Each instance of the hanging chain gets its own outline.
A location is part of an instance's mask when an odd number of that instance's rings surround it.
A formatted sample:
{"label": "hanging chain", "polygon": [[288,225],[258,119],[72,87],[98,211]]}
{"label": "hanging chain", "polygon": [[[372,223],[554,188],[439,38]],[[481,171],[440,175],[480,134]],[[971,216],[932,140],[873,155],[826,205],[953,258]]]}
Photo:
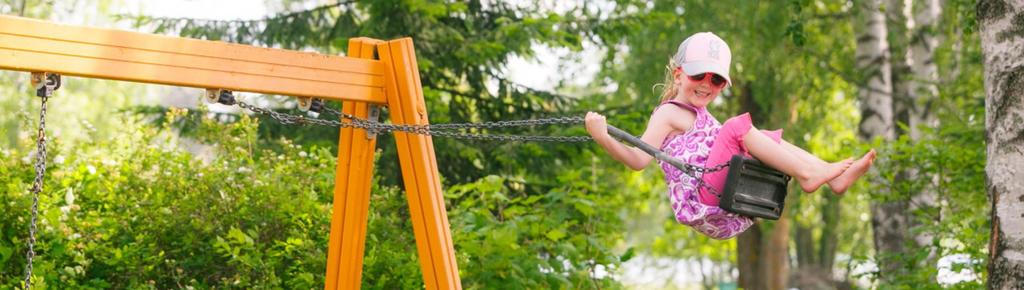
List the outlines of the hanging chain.
{"label": "hanging chain", "polygon": [[55,74],[43,73],[33,73],[32,78],[33,86],[36,87],[36,94],[41,98],[40,117],[39,125],[37,135],[37,151],[35,167],[36,173],[31,190],[31,193],[33,198],[31,210],[31,221],[29,227],[29,234],[26,272],[24,282],[24,289],[30,289],[33,266],[33,260],[35,256],[34,247],[36,240],[37,223],[39,196],[43,186],[43,178],[45,175],[47,150],[46,152],[45,120],[47,109],[47,100],[52,95],[53,91],[60,87],[60,76]]}
{"label": "hanging chain", "polygon": [[346,122],[305,117],[300,115],[292,115],[254,106],[241,101],[234,101],[237,105],[243,108],[272,118],[284,124],[309,124],[345,128],[354,128],[363,129],[373,132],[403,132],[415,134],[473,140],[504,141],[572,142],[588,142],[592,140],[589,136],[548,136],[526,135],[504,135],[460,132],[454,130],[467,129],[483,129],[513,127],[535,126],[557,124],[583,124],[583,117],[570,117],[478,123],[444,124],[427,124],[423,125],[403,124],[390,124],[371,121],[364,119],[329,108],[324,109],[331,113],[352,121]]}
{"label": "hanging chain", "polygon": [[[562,124],[584,124],[584,117],[567,117],[491,122],[413,125],[401,125],[381,123],[360,118],[325,106],[323,110],[340,118],[352,121],[346,122],[305,117],[300,115],[292,115],[254,106],[244,102],[231,99],[224,103],[228,105],[236,105],[253,112],[268,116],[284,124],[309,124],[345,128],[355,128],[362,129],[372,132],[392,132],[396,131],[423,135],[449,137],[459,139],[498,141],[530,141],[553,142],[587,142],[593,140],[588,136],[547,136],[525,135],[499,135],[461,132],[457,130],[474,129],[488,129]],[[707,188],[713,195],[720,196],[719,192],[704,182],[702,176],[707,173],[716,172],[729,166],[728,161],[712,167],[703,167],[684,163],[681,170],[688,175],[698,180],[698,186]]]}
{"label": "hanging chain", "polygon": [[[548,125],[571,124],[582,124],[585,120],[581,117],[556,117],[554,118],[503,121],[492,122],[470,123],[433,124],[423,125],[412,125],[415,126],[422,126],[429,127],[430,130],[448,130],[471,129],[489,129]],[[337,116],[354,120],[354,121],[371,122],[367,120],[359,118],[350,114],[344,113],[332,108],[325,108],[326,111]]]}
{"label": "hanging chain", "polygon": [[[688,175],[698,180],[698,188],[703,187],[707,189],[713,196],[721,197],[721,193],[708,184],[704,181],[703,176],[705,174],[719,171],[729,166],[731,164],[727,161],[712,167],[701,167],[689,164],[685,164],[685,168],[689,169]],[[695,173],[700,173],[700,176],[699,176]]]}

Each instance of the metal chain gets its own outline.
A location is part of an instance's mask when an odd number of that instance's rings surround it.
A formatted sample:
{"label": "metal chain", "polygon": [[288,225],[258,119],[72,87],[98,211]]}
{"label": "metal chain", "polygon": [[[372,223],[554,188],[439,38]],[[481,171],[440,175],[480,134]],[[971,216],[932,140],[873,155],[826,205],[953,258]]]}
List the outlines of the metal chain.
{"label": "metal chain", "polygon": [[[584,118],[580,117],[566,117],[539,119],[473,123],[431,124],[427,125],[398,125],[381,123],[360,118],[353,115],[344,113],[332,108],[325,107],[324,111],[345,119],[349,119],[353,122],[345,122],[313,118],[277,112],[272,110],[256,107],[241,101],[237,101],[234,103],[243,108],[272,118],[284,124],[310,124],[346,128],[356,128],[363,129],[373,132],[389,132],[398,131],[416,134],[474,140],[505,141],[577,142],[587,142],[593,140],[588,136],[546,136],[524,135],[498,135],[460,132],[454,130],[475,129],[487,129],[560,124],[583,124]],[[707,185],[699,175],[719,171],[730,165],[726,162],[712,167],[704,167],[688,164],[684,164],[685,169],[682,169],[686,174],[698,180],[698,186],[705,187],[716,196],[720,195],[716,190]]]}
{"label": "metal chain", "polygon": [[43,186],[43,179],[46,169],[46,155],[47,157],[45,134],[44,130],[48,96],[44,94],[41,98],[40,120],[38,129],[37,148],[37,153],[35,167],[36,174],[31,191],[33,198],[31,210],[31,221],[29,229],[29,235],[26,273],[24,281],[24,289],[30,289],[33,266],[33,258],[35,257],[34,246],[36,239],[35,237],[37,228],[36,225],[38,212],[39,196]]}
{"label": "metal chain", "polygon": [[[417,131],[412,133],[468,139],[481,139],[507,141],[513,141],[522,136],[496,135],[482,135],[488,137],[477,137],[483,134],[468,134],[450,133],[436,130],[465,129],[487,129],[511,127],[563,124],[584,124],[584,117],[562,117],[560,118],[539,119],[473,123],[434,124],[426,125],[406,125]],[[716,172],[730,166],[728,161],[712,167],[702,167],[684,163],[685,169],[682,169],[686,174],[698,180],[698,187],[703,186],[716,196],[720,196],[719,192],[704,182],[702,176],[707,173]],[[363,119],[344,113],[332,108],[325,107],[324,110],[336,116],[351,119],[356,123],[371,124],[375,122]],[[590,141],[592,139],[585,137],[578,142]],[[540,138],[549,136],[528,136],[532,138]],[[548,137],[552,138],[580,138],[578,137]]]}
{"label": "metal chain", "polygon": [[309,124],[345,128],[356,128],[363,129],[373,132],[403,132],[415,134],[473,140],[502,141],[528,141],[551,142],[588,142],[592,140],[590,136],[548,136],[526,135],[504,135],[460,132],[451,130],[479,128],[491,128],[546,125],[551,124],[559,124],[582,123],[583,119],[579,117],[571,117],[544,119],[479,123],[449,124],[420,125],[406,124],[390,124],[371,121],[363,119],[328,108],[328,112],[351,120],[351,122],[310,118],[298,115],[288,114],[254,106],[238,100],[237,105],[243,108],[272,118],[284,124]]}
{"label": "metal chain", "polygon": [[[472,123],[457,123],[439,124],[417,125],[408,125],[411,126],[417,126],[426,127],[432,130],[449,130],[472,129],[492,129],[499,128],[522,127],[567,124],[584,124],[584,117],[556,117],[554,118],[504,121]],[[361,119],[350,114],[344,113],[332,108],[325,108],[326,111],[337,116],[367,123],[372,123],[372,121]]]}
{"label": "metal chain", "polygon": [[[687,168],[692,171],[687,174],[698,180],[698,187],[705,187],[713,196],[721,197],[721,193],[706,183],[702,177],[705,174],[719,171],[729,166],[731,164],[727,161],[712,167],[701,167],[689,164],[685,164]],[[694,172],[699,172],[701,176],[697,176]]]}

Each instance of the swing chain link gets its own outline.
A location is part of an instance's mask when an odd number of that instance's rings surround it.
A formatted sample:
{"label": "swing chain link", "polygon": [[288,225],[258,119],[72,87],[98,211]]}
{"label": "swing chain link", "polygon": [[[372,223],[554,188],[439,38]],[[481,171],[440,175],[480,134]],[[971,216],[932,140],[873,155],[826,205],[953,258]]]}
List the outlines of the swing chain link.
{"label": "swing chain link", "polygon": [[[703,167],[687,164],[686,163],[686,167],[691,171],[688,175],[689,175],[697,180],[698,184],[697,186],[706,188],[708,192],[717,197],[721,197],[721,193],[705,182],[703,176],[705,174],[715,172],[722,170],[731,164],[728,162],[724,162],[713,167]],[[699,176],[695,173],[700,173],[700,176]]]}
{"label": "swing chain link", "polygon": [[39,195],[42,190],[46,167],[46,160],[47,152],[46,147],[45,124],[47,109],[47,101],[52,95],[54,90],[60,87],[60,76],[55,74],[45,73],[32,73],[33,84],[36,88],[36,95],[41,98],[40,118],[37,136],[37,148],[36,161],[34,168],[36,173],[31,190],[32,197],[31,216],[29,228],[28,250],[26,256],[27,261],[25,278],[23,283],[24,289],[30,289],[33,269],[33,260],[35,256],[34,247],[36,239],[39,199]]}
{"label": "swing chain link", "polygon": [[474,129],[486,129],[563,124],[582,124],[584,119],[580,117],[567,117],[540,119],[475,123],[435,124],[416,125],[412,124],[391,124],[376,122],[364,119],[329,108],[325,108],[325,111],[345,119],[351,120],[351,122],[346,122],[305,117],[300,115],[294,115],[257,107],[241,101],[236,101],[237,105],[243,108],[272,118],[284,124],[309,124],[345,128],[355,128],[367,130],[375,133],[380,132],[403,132],[422,135],[446,137],[471,140],[506,141],[572,142],[587,142],[593,140],[588,136],[548,136],[526,135],[503,135],[461,132],[457,130]]}

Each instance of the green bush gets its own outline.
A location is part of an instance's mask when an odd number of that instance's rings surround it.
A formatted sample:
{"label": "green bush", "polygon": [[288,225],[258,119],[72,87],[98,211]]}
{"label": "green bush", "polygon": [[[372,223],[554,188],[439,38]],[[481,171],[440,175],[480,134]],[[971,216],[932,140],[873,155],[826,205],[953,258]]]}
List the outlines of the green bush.
{"label": "green bush", "polygon": [[[258,121],[244,115],[223,123],[208,117],[201,117],[194,136],[214,154],[196,156],[180,148],[184,144],[170,124],[189,113],[172,109],[158,126],[149,125],[137,115],[121,114],[123,126],[112,138],[86,141],[80,144],[60,144],[60,137],[50,142],[45,185],[40,200],[33,289],[285,288],[290,289],[321,288],[324,280],[336,158],[329,149],[298,145],[286,140],[263,140],[257,135]],[[526,193],[504,178],[496,176],[449,188],[449,214],[462,278],[465,288],[579,288],[616,286],[610,275],[594,279],[598,266],[613,270],[618,261],[611,248],[622,234],[610,234],[619,225],[613,212],[603,213],[597,209],[605,204],[573,183],[542,193]],[[371,201],[363,278],[364,289],[406,289],[423,287],[405,196],[399,188],[374,185]],[[26,246],[31,200],[29,190],[34,172],[29,151],[3,148],[0,160],[0,229],[4,238],[0,242],[0,288],[18,288],[24,276]],[[16,148],[32,148],[29,138]]]}
{"label": "green bush", "polygon": [[[206,119],[204,127],[217,157],[205,162],[177,148],[168,128],[154,128],[141,124],[136,116],[122,116],[127,126],[118,137],[66,147],[52,145],[44,193],[40,197],[40,220],[34,273],[38,285],[50,288],[179,288],[185,286],[247,288],[314,288],[323,280],[325,249],[330,218],[333,155],[325,150],[301,147],[279,139],[283,152],[261,151],[257,145],[253,120],[243,116],[237,123],[224,125]],[[0,182],[7,185],[3,193],[3,253],[14,252],[20,255],[4,255],[4,287],[15,287],[24,271],[24,246],[31,200],[28,190],[34,172],[28,158],[5,158],[0,165]],[[26,156],[26,152],[4,152],[11,156]]]}

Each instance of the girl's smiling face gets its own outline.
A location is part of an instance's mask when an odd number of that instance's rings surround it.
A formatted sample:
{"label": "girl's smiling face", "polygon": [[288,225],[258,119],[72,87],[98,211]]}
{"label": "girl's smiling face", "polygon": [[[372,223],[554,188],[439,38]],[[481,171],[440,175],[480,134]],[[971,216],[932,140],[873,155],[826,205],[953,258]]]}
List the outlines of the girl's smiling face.
{"label": "girl's smiling face", "polygon": [[674,71],[674,80],[675,84],[678,89],[676,99],[697,107],[705,107],[714,100],[725,86],[724,78],[715,80],[722,77],[709,73],[703,75],[689,76],[684,73],[681,66]]}

